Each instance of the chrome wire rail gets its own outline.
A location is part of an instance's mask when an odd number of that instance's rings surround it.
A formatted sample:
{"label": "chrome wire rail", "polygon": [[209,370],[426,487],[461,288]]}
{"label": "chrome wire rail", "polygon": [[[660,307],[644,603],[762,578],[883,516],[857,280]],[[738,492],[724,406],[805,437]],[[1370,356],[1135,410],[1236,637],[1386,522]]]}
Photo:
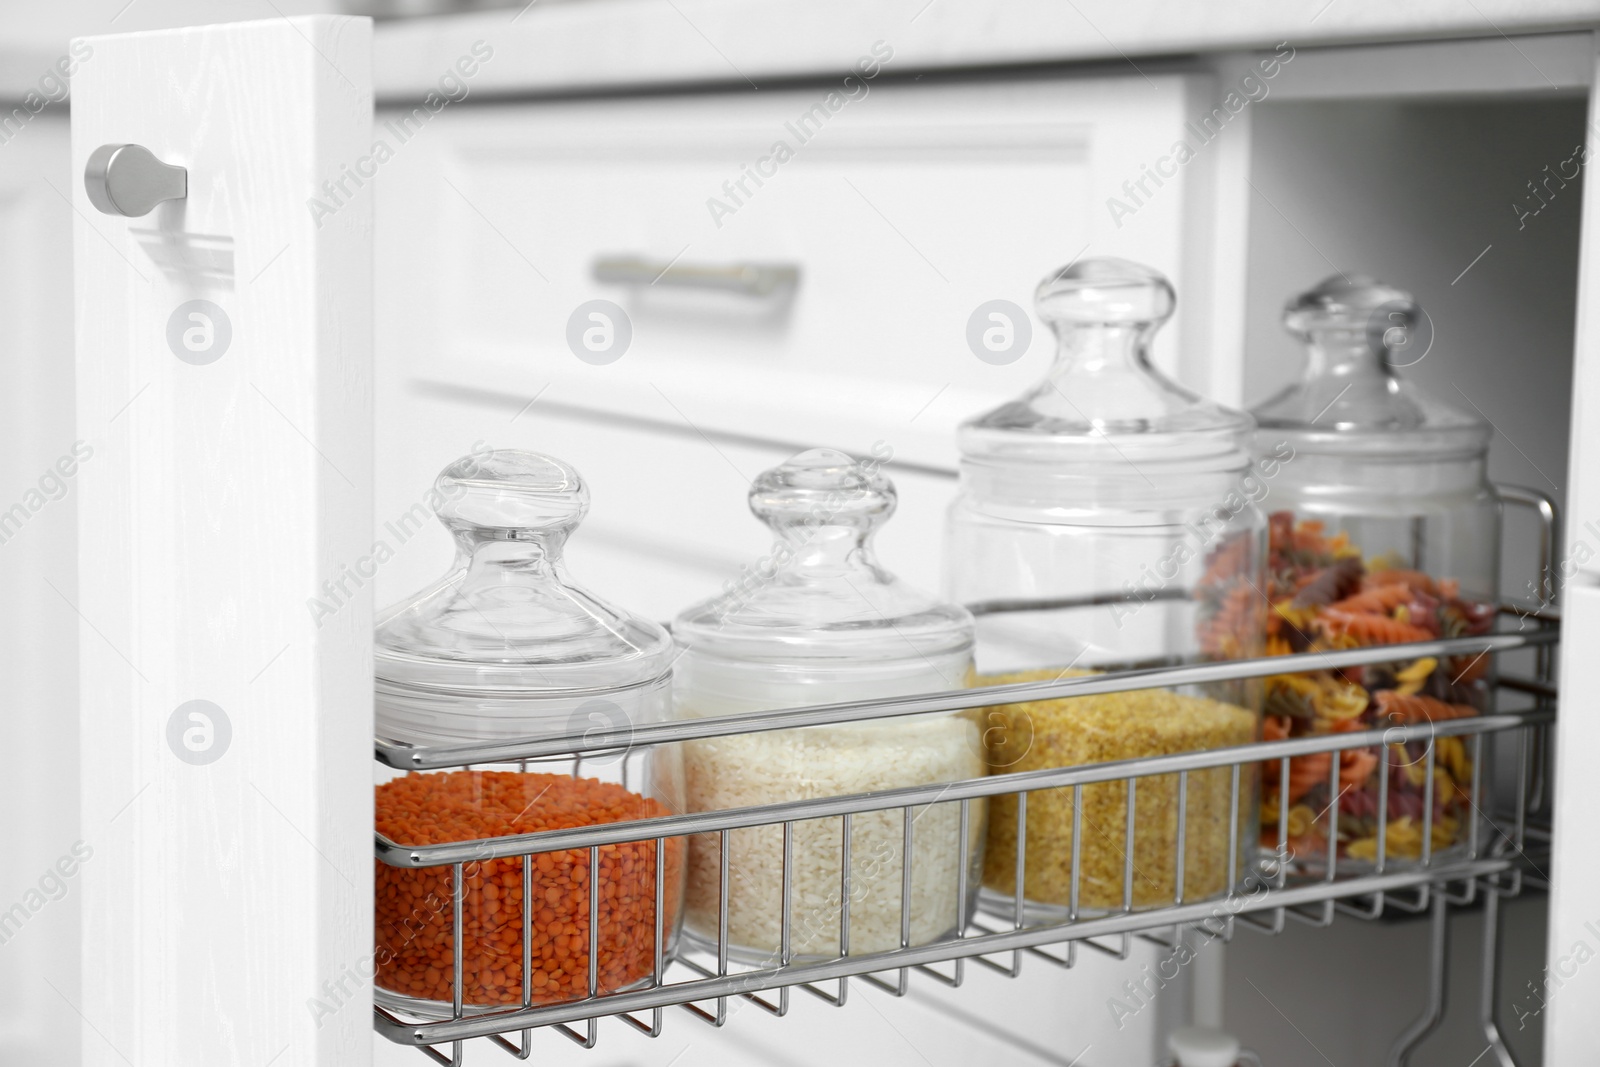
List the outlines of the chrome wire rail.
{"label": "chrome wire rail", "polygon": [[[1524,707],[1482,716],[1105,763],[1001,774],[960,781],[444,844],[407,847],[377,835],[375,857],[394,868],[451,868],[454,972],[449,1018],[410,1017],[398,999],[379,992],[374,1025],[389,1040],[418,1047],[439,1064],[461,1064],[464,1041],[485,1036],[521,1058],[530,1056],[533,1029],[550,1027],[588,1048],[598,1039],[598,1019],[612,1016],[653,1037],[662,1032],[664,1008],[680,1006],[714,1027],[726,1022],[729,998],[745,998],[777,1016],[787,1013],[791,987],[843,1005],[851,977],[904,996],[911,970],[949,986],[962,985],[966,959],[1015,977],[1028,956],[1071,967],[1079,944],[1126,959],[1135,935],[1175,948],[1184,936],[1231,937],[1237,923],[1276,934],[1291,920],[1326,926],[1337,912],[1371,920],[1391,906],[1407,912],[1432,911],[1437,933],[1450,907],[1509,896],[1542,879],[1547,764],[1556,704],[1548,651],[1559,641],[1558,618],[1548,611],[1507,604],[1501,611],[1520,619],[1518,632],[1199,665],[1181,665],[877,701],[865,701],[488,744],[419,748],[378,741],[378,761],[405,770],[457,767],[983,707],[1026,701],[1253,678],[1414,659],[1539,649],[1535,678],[1501,677],[1499,691]],[[476,1007],[464,1003],[463,890],[469,866],[492,859],[522,857],[522,915],[534,913],[534,856],[570,850],[588,850],[588,995],[580,1000],[536,1005],[525,979],[521,1006]],[[1374,860],[1340,869],[1336,833],[1330,827],[1327,854],[1293,875],[1287,804],[1279,804],[1275,851],[1240,837],[1254,799],[1254,775],[1264,761],[1279,761],[1280,781],[1288,783],[1291,758],[1331,752],[1330,785],[1338,784],[1342,754],[1358,748],[1381,751]],[[1177,777],[1173,899],[1160,907],[1134,908],[1131,876],[1124,877],[1123,907],[1089,913],[1079,907],[1082,864],[1077,855],[1085,785],[1126,782],[1128,814],[1120,850],[1131,868],[1137,829],[1133,806],[1140,783],[1160,775]],[[1025,871],[1028,796],[1050,789],[1072,789],[1071,905],[1043,914],[1024,902],[1020,875],[1014,897],[974,919],[966,910],[973,804],[1004,795],[1016,796],[1016,872]],[[654,845],[654,973],[640,987],[602,994],[598,982],[600,849],[628,842]],[[850,952],[851,820],[862,813],[897,811],[904,826],[899,948],[868,953]],[[749,827],[783,828],[781,947],[767,960],[744,966],[731,959],[728,933],[729,833]],[[794,957],[793,842],[797,822],[839,819],[841,837],[838,952],[830,958]],[[958,807],[958,879],[949,938],[911,943],[912,821],[932,804]],[[668,839],[711,835],[722,846],[716,944],[683,947],[669,965],[665,864]],[[1229,769],[1228,894],[1201,900],[1184,897],[1189,775]],[[1462,737],[1470,747],[1473,771],[1468,795],[1479,816],[1465,819],[1465,844],[1441,857],[1433,853],[1435,738]],[[1426,741],[1420,854],[1415,860],[1390,856],[1387,789],[1395,746]],[[1488,745],[1515,749],[1515,785],[1496,788],[1481,771]],[[1437,1004],[1398,1041],[1390,1062],[1400,1064],[1437,1022]],[[1501,1067],[1516,1067],[1495,1026],[1492,997],[1485,992],[1480,1019]],[[522,937],[523,976],[532,972],[531,938]],[[1044,951],[1048,945],[1065,945],[1064,956]],[[1430,975],[1442,984],[1442,963]]]}
{"label": "chrome wire rail", "polygon": [[379,738],[374,745],[377,761],[399,770],[425,770],[561,756],[813,726],[846,724],[928,713],[958,711],[1011,703],[1206,684],[1385,663],[1426,656],[1483,655],[1557,644],[1556,616],[1540,607],[1507,603],[1501,613],[1516,615],[1528,630],[1324,652],[1148,668],[1031,682],[962,689],[898,698],[861,701],[599,729],[540,737],[457,745],[418,747]]}

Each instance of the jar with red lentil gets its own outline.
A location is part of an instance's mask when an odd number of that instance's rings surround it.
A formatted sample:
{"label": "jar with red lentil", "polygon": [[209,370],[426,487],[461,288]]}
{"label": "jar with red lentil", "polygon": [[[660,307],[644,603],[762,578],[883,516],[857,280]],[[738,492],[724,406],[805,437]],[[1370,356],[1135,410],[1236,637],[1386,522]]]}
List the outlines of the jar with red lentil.
{"label": "jar with red lentil", "polygon": [[[456,558],[444,577],[379,617],[375,641],[376,731],[387,742],[432,747],[628,730],[667,717],[670,697],[671,640],[661,627],[608,604],[569,580],[562,558],[563,544],[588,510],[588,491],[577,470],[557,459],[528,451],[477,452],[445,467],[425,504],[446,526],[455,540]],[[465,1011],[565,1001],[651,982],[678,938],[685,842],[668,838],[659,858],[654,838],[600,847],[597,883],[587,848],[466,862],[462,874],[462,1000]],[[603,751],[417,773],[380,772],[375,798],[377,833],[405,846],[471,841],[663,816],[683,809],[678,753],[623,744]],[[454,993],[453,868],[395,868],[377,862],[375,976],[378,1003],[422,1016],[450,1015]],[[591,893],[598,895],[598,933],[590,938]],[[661,956],[657,959],[657,900],[662,902]],[[531,872],[531,901],[525,901],[524,863]],[[590,943],[598,947],[591,979]]]}

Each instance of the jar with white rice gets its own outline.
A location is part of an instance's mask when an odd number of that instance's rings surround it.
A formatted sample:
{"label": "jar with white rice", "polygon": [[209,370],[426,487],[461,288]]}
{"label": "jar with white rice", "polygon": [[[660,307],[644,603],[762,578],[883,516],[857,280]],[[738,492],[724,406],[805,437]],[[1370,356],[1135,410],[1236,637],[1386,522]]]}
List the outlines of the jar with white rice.
{"label": "jar with white rice", "polygon": [[[871,536],[895,510],[896,492],[873,459],[860,463],[835,450],[817,449],[799,455],[756,479],[749,496],[751,508],[777,535],[769,564],[723,594],[680,614],[672,628],[681,653],[674,670],[674,704],[680,717],[719,716],[961,688],[969,682],[974,626],[969,612],[914,590],[877,565]],[[959,801],[912,807],[909,930],[902,930],[905,811],[899,808],[851,816],[848,938],[842,932],[844,819],[832,817],[794,822],[791,841],[790,952],[796,958],[880,952],[951,936],[971,913],[981,875],[984,807],[972,801],[963,848]],[[692,811],[708,811],[957,781],[986,774],[985,754],[976,719],[965,713],[936,713],[850,724],[738,735],[685,744],[686,799]],[[733,830],[728,834],[727,919],[730,954],[755,963],[779,962],[783,916],[783,826],[779,824]],[[690,935],[714,947],[718,938],[721,902],[721,836],[711,832],[691,841],[687,920]],[[962,895],[961,855],[969,863]]]}

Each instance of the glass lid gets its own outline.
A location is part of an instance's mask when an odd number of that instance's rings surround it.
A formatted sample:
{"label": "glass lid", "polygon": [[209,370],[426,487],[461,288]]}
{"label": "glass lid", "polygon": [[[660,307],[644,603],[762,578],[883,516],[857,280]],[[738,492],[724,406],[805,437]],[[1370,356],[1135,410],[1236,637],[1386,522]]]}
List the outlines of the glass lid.
{"label": "glass lid", "polygon": [[572,583],[561,556],[567,537],[585,516],[589,500],[585,483],[575,468],[553,457],[527,451],[499,450],[465,457],[445,467],[435,482],[436,512],[457,543],[456,559],[448,573],[426,589],[382,614],[376,626],[375,669],[380,683],[455,692],[576,690],[620,687],[655,680],[668,672],[672,657],[671,639],[659,625],[630,615]]}
{"label": "glass lid", "polygon": [[1167,278],[1151,268],[1113,257],[1080,260],[1043,279],[1035,293],[1035,309],[1058,336],[1058,352],[1047,376],[1026,394],[962,425],[960,443],[967,461],[1015,464],[1081,465],[1088,474],[1103,465],[1169,464],[1192,469],[1234,469],[1248,463],[1243,445],[1253,425],[1249,416],[1213,403],[1166,378],[1149,360],[1149,341],[1175,309],[1175,294]]}
{"label": "glass lid", "polygon": [[876,662],[924,659],[965,650],[973,641],[973,620],[964,608],[935,599],[911,587],[878,565],[872,546],[873,535],[894,512],[897,498],[892,482],[871,464],[863,464],[836,450],[814,448],[757,477],[749,493],[750,510],[775,533],[771,573],[755,575],[718,597],[683,611],[673,625],[673,636],[688,648],[733,659],[780,662],[803,660]]}
{"label": "glass lid", "polygon": [[1424,314],[1410,293],[1363,275],[1335,275],[1289,301],[1282,316],[1286,329],[1306,344],[1307,362],[1304,377],[1252,411],[1261,429],[1276,434],[1293,431],[1296,443],[1314,450],[1395,453],[1483,451],[1493,431],[1486,419],[1451,406],[1395,374],[1395,367],[1415,364],[1427,355],[1432,339],[1431,326],[1423,330]]}

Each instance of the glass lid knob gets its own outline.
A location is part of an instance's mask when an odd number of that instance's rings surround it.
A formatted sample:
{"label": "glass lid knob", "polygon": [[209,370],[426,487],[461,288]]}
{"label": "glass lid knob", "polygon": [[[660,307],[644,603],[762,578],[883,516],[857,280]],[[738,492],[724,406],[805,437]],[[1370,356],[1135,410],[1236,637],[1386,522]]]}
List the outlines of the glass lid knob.
{"label": "glass lid knob", "polygon": [[1416,305],[1412,293],[1363,274],[1329,276],[1311,289],[1297,295],[1285,307],[1284,320],[1289,329],[1299,332],[1314,328],[1323,322],[1347,320],[1354,316],[1362,316],[1388,304],[1406,305],[1412,315],[1416,314]]}
{"label": "glass lid knob", "polygon": [[1035,291],[1036,311],[1059,333],[1063,327],[1086,325],[1115,325],[1158,324],[1170,317],[1175,307],[1175,293],[1169,281],[1159,272],[1143,265],[1115,258],[1097,258],[1077,261],[1044,279]]}
{"label": "glass lid knob", "polygon": [[1364,275],[1331,275],[1312,289],[1300,294],[1286,305],[1283,315],[1285,329],[1307,343],[1319,332],[1352,330],[1362,332],[1374,350],[1394,350],[1406,345],[1420,317],[1420,308],[1411,293]]}
{"label": "glass lid knob", "polygon": [[846,528],[863,535],[877,528],[894,513],[898,497],[891,481],[876,469],[868,468],[840,450],[822,448],[805,451],[756,477],[749,495],[750,510],[777,533],[786,537],[802,536],[821,527]]}
{"label": "glass lid knob", "polygon": [[544,454],[514,450],[500,450],[464,457],[445,467],[436,480],[436,489],[445,502],[438,510],[439,517],[454,531],[474,531],[479,535],[501,540],[529,540],[545,537],[553,532],[569,530],[581,521],[589,506],[589,491],[579,472],[566,462]]}

